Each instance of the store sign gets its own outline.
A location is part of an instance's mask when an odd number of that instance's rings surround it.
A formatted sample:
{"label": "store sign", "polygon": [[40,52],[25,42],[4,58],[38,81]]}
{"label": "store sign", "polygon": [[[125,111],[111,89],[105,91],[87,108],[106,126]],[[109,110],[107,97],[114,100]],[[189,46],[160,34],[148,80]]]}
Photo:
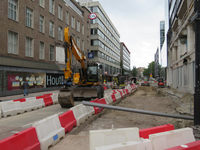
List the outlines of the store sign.
{"label": "store sign", "polygon": [[89,19],[92,20],[96,19],[97,17],[98,16],[94,13],[92,13],[89,15]]}
{"label": "store sign", "polygon": [[63,81],[63,79],[64,75],[62,74],[46,74],[46,86],[49,87],[54,86],[58,86],[62,85]]}

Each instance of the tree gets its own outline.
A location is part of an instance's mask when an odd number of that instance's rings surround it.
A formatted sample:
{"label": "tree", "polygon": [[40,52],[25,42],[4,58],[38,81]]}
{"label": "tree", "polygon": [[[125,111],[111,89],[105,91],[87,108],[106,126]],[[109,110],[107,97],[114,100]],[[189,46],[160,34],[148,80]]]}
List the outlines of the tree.
{"label": "tree", "polygon": [[130,72],[132,76],[136,77],[137,75],[137,69],[134,65],[133,68]]}
{"label": "tree", "polygon": [[153,61],[150,63],[149,64],[147,69],[144,69],[143,75],[147,77],[151,77],[150,76],[151,73],[153,78],[155,74],[155,62]]}

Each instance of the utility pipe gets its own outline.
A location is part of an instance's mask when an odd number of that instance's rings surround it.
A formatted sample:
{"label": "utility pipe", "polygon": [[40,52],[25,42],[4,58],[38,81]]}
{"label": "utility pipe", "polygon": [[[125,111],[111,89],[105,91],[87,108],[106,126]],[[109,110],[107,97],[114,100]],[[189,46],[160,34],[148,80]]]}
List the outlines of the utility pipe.
{"label": "utility pipe", "polygon": [[85,101],[82,101],[82,104],[85,105],[97,107],[111,109],[122,111],[124,111],[138,113],[150,115],[160,116],[164,117],[168,117],[182,119],[190,120],[194,120],[194,117],[192,116],[179,115],[169,114],[157,112],[142,110],[135,109],[122,107],[115,106],[102,104],[89,102]]}

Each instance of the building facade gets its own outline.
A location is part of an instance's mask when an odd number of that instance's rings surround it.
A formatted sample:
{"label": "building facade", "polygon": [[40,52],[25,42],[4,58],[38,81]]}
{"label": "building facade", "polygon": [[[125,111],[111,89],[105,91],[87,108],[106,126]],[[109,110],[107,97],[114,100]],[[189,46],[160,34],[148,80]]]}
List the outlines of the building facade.
{"label": "building facade", "polygon": [[155,66],[155,76],[154,74],[155,78],[159,77],[159,50],[158,48],[154,56]]}
{"label": "building facade", "polygon": [[[63,72],[63,68],[65,68],[64,55],[64,50],[62,47],[65,27],[69,27],[70,31],[82,52],[85,52],[90,49],[90,23],[88,17],[90,11],[86,8],[80,6],[75,0],[40,0],[36,1],[30,0],[29,1],[23,0],[0,0],[0,16],[1,20],[0,24],[1,28],[0,33],[0,85],[0,96],[23,93],[22,87],[23,81],[27,80],[30,87],[29,91],[35,92],[55,88],[62,85],[64,73]],[[73,68],[78,68],[79,64],[73,59]]]}
{"label": "building facade", "polygon": [[127,47],[126,46],[122,41],[120,44],[120,63],[122,63],[121,66],[121,70],[124,69],[124,74],[127,75],[128,75],[131,69],[130,66],[130,54],[131,54]]}
{"label": "building facade", "polygon": [[168,1],[169,9],[169,28],[167,38],[168,36],[168,57],[167,78],[167,85],[180,90],[189,92],[194,93],[195,79],[195,33],[194,22],[191,21],[191,18],[194,14],[194,0],[170,0]]}
{"label": "building facade", "polygon": [[162,48],[163,44],[165,40],[165,21],[160,21],[160,51]]}
{"label": "building facade", "polygon": [[78,2],[82,5],[88,8],[91,12],[96,14],[97,15],[96,19],[92,20],[91,21],[91,50],[94,54],[94,59],[90,60],[91,61],[96,61],[100,63],[103,67],[102,71],[102,75],[107,77],[106,79],[110,80],[112,75],[116,73],[120,73],[121,72],[120,67],[120,36],[117,30],[98,1],[93,2],[92,0],[78,0]]}

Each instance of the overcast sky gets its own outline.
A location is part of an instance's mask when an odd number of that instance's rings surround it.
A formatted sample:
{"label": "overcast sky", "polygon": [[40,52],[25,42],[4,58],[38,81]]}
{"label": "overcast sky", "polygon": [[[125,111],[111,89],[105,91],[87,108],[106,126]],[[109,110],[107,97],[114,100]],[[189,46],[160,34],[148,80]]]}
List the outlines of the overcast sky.
{"label": "overcast sky", "polygon": [[131,53],[131,70],[133,66],[140,67],[147,67],[150,62],[154,61],[154,55],[156,52],[158,46],[159,48],[160,38],[159,33],[160,25],[160,21],[164,21],[164,0],[108,0],[98,0],[107,14],[118,31],[120,35],[120,42],[124,42],[127,47]]}

